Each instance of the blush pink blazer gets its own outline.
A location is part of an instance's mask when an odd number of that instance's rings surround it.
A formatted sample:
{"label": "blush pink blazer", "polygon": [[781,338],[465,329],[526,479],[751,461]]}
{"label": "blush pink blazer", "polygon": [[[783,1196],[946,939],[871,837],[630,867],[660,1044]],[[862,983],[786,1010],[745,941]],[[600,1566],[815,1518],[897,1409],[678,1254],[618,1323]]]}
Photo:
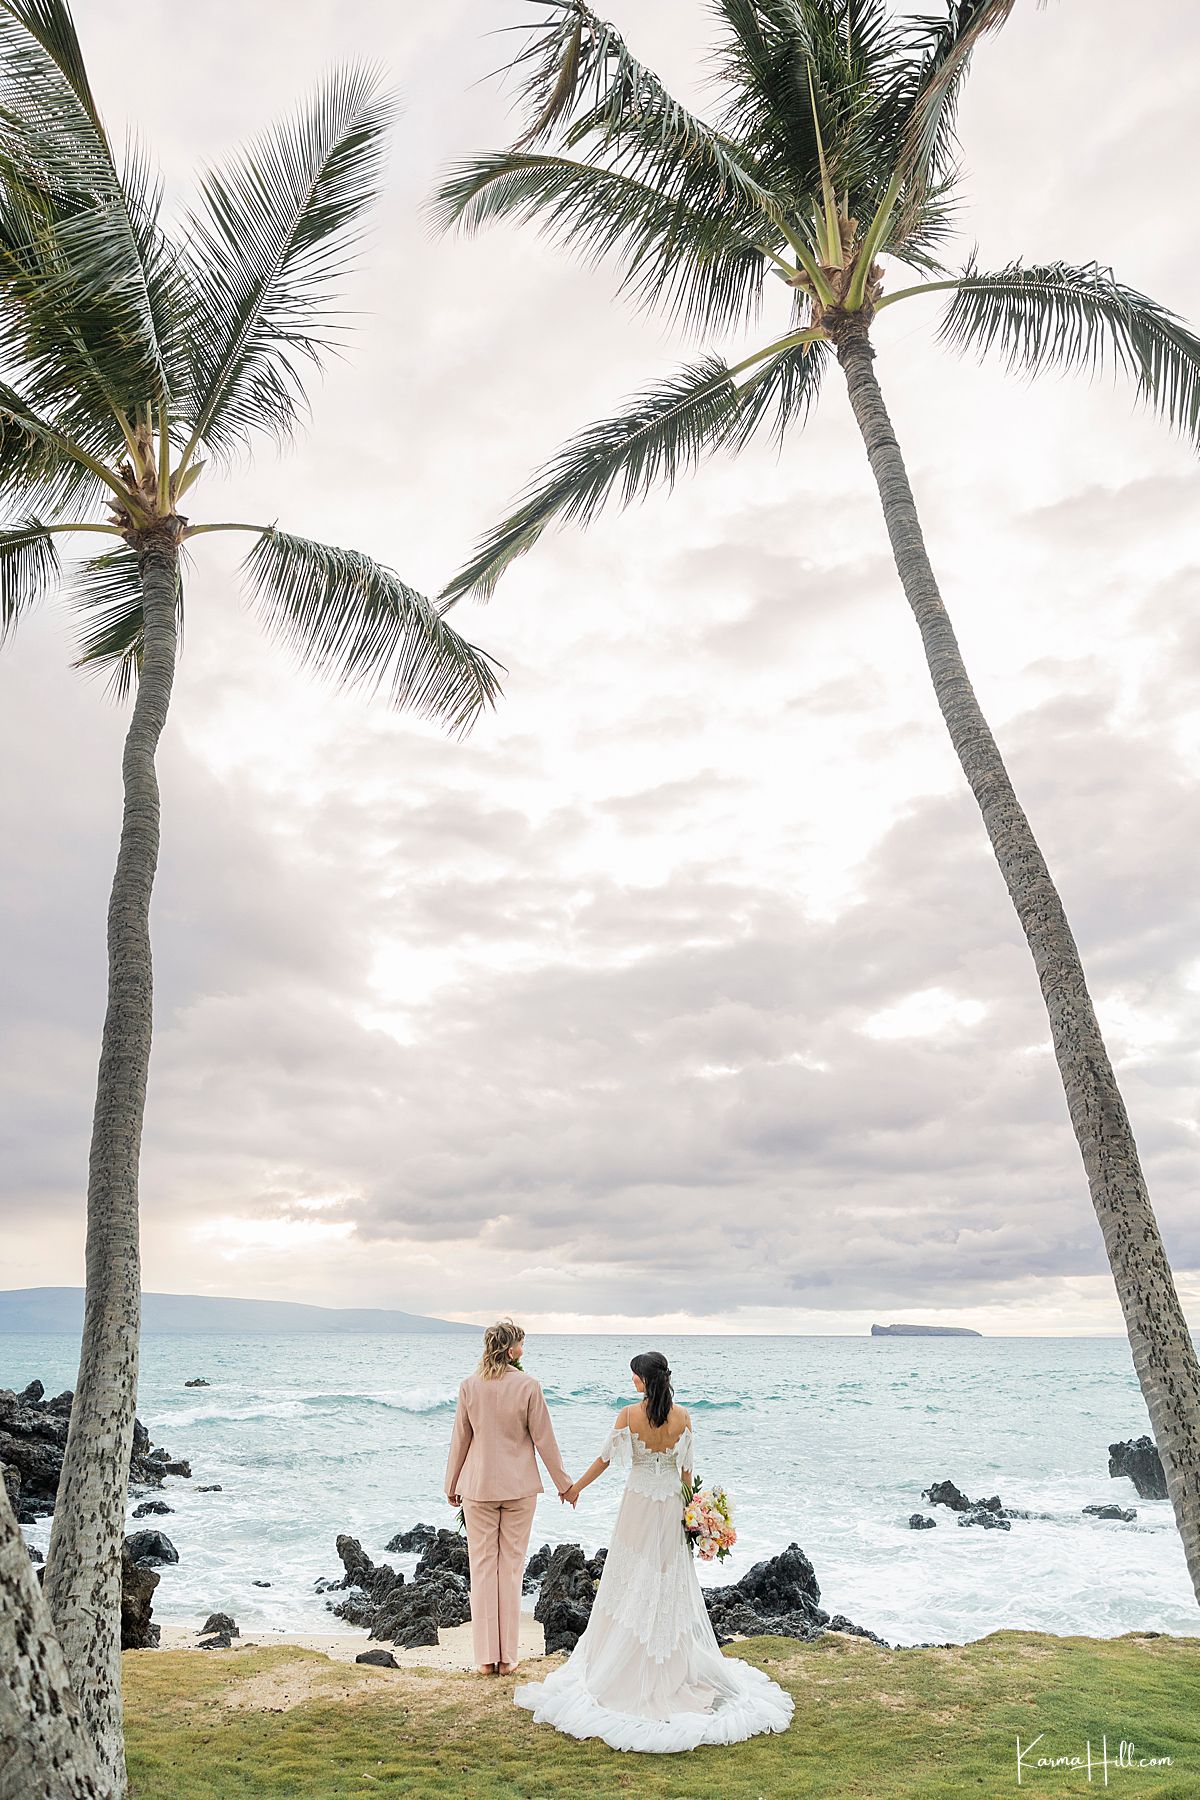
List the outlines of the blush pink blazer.
{"label": "blush pink blazer", "polygon": [[492,1380],[474,1373],[461,1383],[446,1473],[445,1491],[468,1500],[495,1502],[522,1498],[544,1491],[535,1456],[535,1448],[559,1492],[571,1483],[563,1465],[541,1386],[531,1375],[511,1368]]}

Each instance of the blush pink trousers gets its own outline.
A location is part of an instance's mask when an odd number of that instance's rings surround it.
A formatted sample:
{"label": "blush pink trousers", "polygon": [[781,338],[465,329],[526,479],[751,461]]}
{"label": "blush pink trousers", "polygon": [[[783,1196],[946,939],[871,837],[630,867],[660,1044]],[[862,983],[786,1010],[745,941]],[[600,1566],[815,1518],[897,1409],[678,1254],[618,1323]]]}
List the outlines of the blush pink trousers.
{"label": "blush pink trousers", "polygon": [[517,1662],[522,1583],[529,1538],[536,1508],[536,1494],[501,1502],[463,1501],[470,1564],[472,1621],[475,1663],[479,1665]]}

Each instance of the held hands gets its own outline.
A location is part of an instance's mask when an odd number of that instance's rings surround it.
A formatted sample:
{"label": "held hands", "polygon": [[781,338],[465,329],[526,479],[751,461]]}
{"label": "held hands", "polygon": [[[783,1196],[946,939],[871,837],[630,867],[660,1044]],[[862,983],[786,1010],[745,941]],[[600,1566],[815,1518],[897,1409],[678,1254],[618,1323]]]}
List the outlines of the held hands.
{"label": "held hands", "polygon": [[560,1503],[569,1504],[574,1510],[580,1497],[581,1488],[579,1482],[575,1482],[559,1492]]}

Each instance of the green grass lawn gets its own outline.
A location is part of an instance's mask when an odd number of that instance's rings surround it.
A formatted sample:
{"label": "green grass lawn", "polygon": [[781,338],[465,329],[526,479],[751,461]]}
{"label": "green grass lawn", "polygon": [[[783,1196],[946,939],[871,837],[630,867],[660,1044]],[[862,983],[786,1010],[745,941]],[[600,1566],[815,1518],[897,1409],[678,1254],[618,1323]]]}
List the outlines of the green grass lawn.
{"label": "green grass lawn", "polygon": [[[212,1652],[131,1653],[125,1659],[129,1767],[135,1800],[247,1800],[288,1795],[310,1800],[378,1800],[379,1795],[498,1800],[641,1795],[703,1800],[858,1800],[961,1800],[961,1796],[1061,1796],[1104,1792],[1101,1739],[1109,1741],[1108,1793],[1130,1800],[1198,1800],[1200,1790],[1200,1638],[1127,1637],[1102,1640],[1005,1631],[961,1647],[898,1652],[832,1633],[811,1644],[764,1638],[736,1646],[736,1653],[766,1669],[796,1697],[796,1718],[787,1734],[675,1756],[635,1756],[564,1738],[511,1704],[514,1679],[360,1667],[289,1647]],[[1090,1784],[1085,1771],[1037,1769],[1037,1756],[1084,1755],[1090,1737],[1095,1765]],[[1171,1757],[1172,1767],[1114,1767],[1121,1741],[1133,1741],[1136,1757]],[[1026,1744],[1041,1733],[1017,1783],[1016,1739]],[[528,1679],[546,1665],[530,1664],[515,1680]]]}

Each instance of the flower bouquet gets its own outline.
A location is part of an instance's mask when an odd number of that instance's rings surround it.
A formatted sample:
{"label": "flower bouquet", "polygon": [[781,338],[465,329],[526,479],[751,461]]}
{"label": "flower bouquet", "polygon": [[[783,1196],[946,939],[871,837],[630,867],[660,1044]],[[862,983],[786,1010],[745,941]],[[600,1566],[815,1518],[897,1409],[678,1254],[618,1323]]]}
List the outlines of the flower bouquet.
{"label": "flower bouquet", "polygon": [[684,1536],[690,1551],[694,1554],[698,1551],[702,1560],[725,1560],[737,1540],[737,1534],[732,1522],[732,1507],[728,1496],[722,1487],[703,1488],[698,1478],[682,1483]]}

